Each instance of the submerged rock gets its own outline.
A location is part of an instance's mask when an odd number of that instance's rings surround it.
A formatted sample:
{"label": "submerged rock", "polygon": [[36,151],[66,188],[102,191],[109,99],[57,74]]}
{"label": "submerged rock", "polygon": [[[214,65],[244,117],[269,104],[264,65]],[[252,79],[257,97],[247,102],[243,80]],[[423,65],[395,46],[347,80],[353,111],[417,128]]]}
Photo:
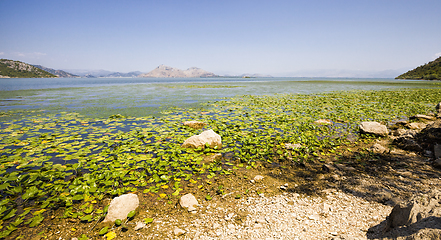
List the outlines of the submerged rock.
{"label": "submerged rock", "polygon": [[377,122],[362,122],[359,126],[360,130],[364,133],[372,134],[382,136],[387,136],[388,134],[388,130],[386,126]]}
{"label": "submerged rock", "polygon": [[325,119],[320,119],[313,122],[316,124],[327,125],[331,125],[333,124],[332,121]]}
{"label": "submerged rock", "polygon": [[206,124],[207,123],[196,121],[187,121],[182,123],[184,124],[182,125],[187,126],[194,129],[202,129]]}
{"label": "submerged rock", "polygon": [[126,219],[129,212],[135,210],[139,205],[139,200],[137,195],[135,194],[125,194],[115,198],[112,200],[108,209],[108,213],[105,218],[103,222],[112,222],[116,220],[117,219]]}
{"label": "submerged rock", "polygon": [[187,139],[182,145],[182,147],[187,148],[199,148],[197,147],[205,148],[206,144],[211,148],[218,147],[219,149],[222,148],[221,136],[216,133],[212,130],[207,130],[198,135],[193,136]]}
{"label": "submerged rock", "polygon": [[285,148],[289,150],[294,150],[302,148],[302,145],[297,143],[295,144],[289,143],[285,143]]}

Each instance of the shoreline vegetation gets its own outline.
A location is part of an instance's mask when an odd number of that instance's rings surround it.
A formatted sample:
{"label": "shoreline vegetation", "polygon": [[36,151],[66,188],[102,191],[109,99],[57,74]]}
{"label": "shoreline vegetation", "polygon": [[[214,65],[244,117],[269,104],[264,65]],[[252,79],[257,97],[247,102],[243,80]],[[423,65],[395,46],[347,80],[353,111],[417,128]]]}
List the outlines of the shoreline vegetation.
{"label": "shoreline vegetation", "polygon": [[418,80],[416,79],[427,80],[441,80],[441,57],[439,57],[433,61],[430,62],[418,67],[403,74],[395,78],[398,79],[413,79]]}
{"label": "shoreline vegetation", "polygon": [[[139,209],[124,222],[131,223],[138,221],[151,224],[159,214],[179,214],[179,209],[174,208],[183,194],[192,193],[201,201],[208,202],[223,198],[233,202],[245,197],[257,196],[263,192],[239,184],[251,181],[251,176],[266,169],[273,171],[295,174],[300,169],[325,162],[344,163],[344,155],[356,145],[372,143],[383,138],[374,136],[360,136],[358,126],[361,122],[368,121],[382,122],[388,126],[417,114],[433,114],[434,106],[441,100],[441,89],[396,89],[377,91],[344,91],[306,95],[300,94],[279,94],[268,96],[245,95],[208,103],[201,109],[186,109],[174,108],[163,112],[161,117],[128,117],[117,114],[105,119],[88,118],[75,113],[60,112],[56,114],[34,113],[25,117],[0,122],[2,130],[0,134],[0,193],[2,197],[0,204],[0,238],[54,237],[54,231],[61,231],[63,238],[96,239],[105,234],[109,240],[119,234],[134,234],[133,226],[126,225],[105,224],[101,222],[106,214],[109,200],[122,194],[135,193],[142,200]],[[182,143],[188,138],[210,129],[222,136],[222,148],[201,147],[194,149],[181,147]],[[362,167],[377,156],[363,150],[352,160]],[[320,188],[298,182],[290,182],[301,186],[293,190],[310,195],[317,195]],[[202,130],[189,128],[181,123],[193,120],[207,124]],[[232,181],[237,183],[235,190],[227,187]],[[14,113],[3,112],[0,119]],[[297,177],[307,180],[307,176]]]}

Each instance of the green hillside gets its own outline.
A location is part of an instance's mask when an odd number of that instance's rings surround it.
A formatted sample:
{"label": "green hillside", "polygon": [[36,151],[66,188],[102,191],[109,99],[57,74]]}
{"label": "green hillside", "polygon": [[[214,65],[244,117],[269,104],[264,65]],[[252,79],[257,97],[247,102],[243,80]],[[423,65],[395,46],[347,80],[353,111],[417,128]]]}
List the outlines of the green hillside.
{"label": "green hillside", "polygon": [[433,61],[418,67],[403,74],[395,78],[398,79],[414,79],[435,80],[441,80],[441,57],[440,57]]}
{"label": "green hillside", "polygon": [[57,77],[57,76],[33,66],[19,61],[15,61],[6,59],[0,59],[0,78],[8,77],[13,78],[52,78]]}

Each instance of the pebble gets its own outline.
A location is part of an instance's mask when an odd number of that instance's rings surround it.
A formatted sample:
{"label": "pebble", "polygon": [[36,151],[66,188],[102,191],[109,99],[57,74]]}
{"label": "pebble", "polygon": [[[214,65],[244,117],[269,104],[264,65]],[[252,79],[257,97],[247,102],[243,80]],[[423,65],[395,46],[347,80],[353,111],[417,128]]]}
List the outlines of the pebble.
{"label": "pebble", "polygon": [[256,182],[258,182],[264,179],[264,177],[260,175],[256,175],[253,180]]}
{"label": "pebble", "polygon": [[180,236],[186,233],[185,231],[177,227],[176,227],[173,232],[174,232],[175,237],[176,236]]}

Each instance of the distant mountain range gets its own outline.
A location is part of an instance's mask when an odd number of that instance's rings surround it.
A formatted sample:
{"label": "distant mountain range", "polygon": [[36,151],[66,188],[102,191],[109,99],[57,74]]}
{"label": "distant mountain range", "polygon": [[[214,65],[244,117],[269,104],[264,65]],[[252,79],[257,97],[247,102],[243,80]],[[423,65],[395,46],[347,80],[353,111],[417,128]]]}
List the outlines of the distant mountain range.
{"label": "distant mountain range", "polygon": [[213,73],[212,73],[199,68],[193,67],[186,70],[183,70],[163,65],[161,65],[156,68],[148,73],[142,74],[137,77],[141,77],[163,78],[188,78],[209,77],[219,77]]}
{"label": "distant mountain range", "polygon": [[127,72],[129,73],[113,72],[105,70],[94,70],[74,69],[65,69],[65,71],[73,73],[81,77],[89,78],[93,78],[97,77],[102,78],[107,78],[130,77],[139,77],[137,76],[143,73],[139,71]]}
{"label": "distant mountain range", "polygon": [[57,76],[57,77],[66,78],[73,78],[80,77],[80,76],[69,73],[62,70],[57,70],[41,66],[42,65],[31,65],[33,66],[50,73]]}
{"label": "distant mountain range", "polygon": [[436,59],[428,63],[418,67],[403,74],[399,75],[396,79],[414,79],[435,80],[441,80],[441,56]]}
{"label": "distant mountain range", "polygon": [[219,77],[245,77],[243,78],[272,77],[268,75],[252,74],[245,74],[238,76],[220,76],[196,67],[192,67],[185,70],[174,68],[169,66],[161,65],[146,74],[139,71],[127,72],[129,73],[114,72],[103,70],[91,70],[71,69],[57,70],[39,65],[33,65],[17,61],[5,59],[0,59],[0,78],[47,78],[51,77],[70,78],[118,78],[122,77],[127,78],[141,77],[148,78],[196,78]]}

